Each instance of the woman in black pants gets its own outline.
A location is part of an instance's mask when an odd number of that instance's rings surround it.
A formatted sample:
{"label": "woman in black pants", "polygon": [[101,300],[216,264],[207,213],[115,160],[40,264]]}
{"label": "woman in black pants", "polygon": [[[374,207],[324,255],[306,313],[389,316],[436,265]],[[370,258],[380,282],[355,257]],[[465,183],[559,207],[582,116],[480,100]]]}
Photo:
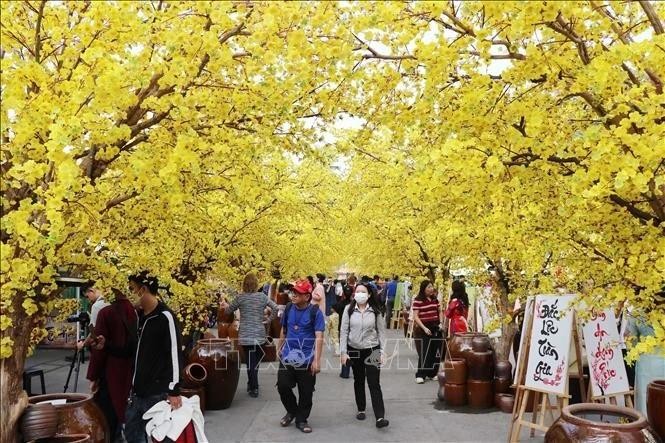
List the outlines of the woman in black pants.
{"label": "woman in black pants", "polygon": [[436,292],[430,281],[424,280],[420,286],[419,294],[415,298],[412,304],[415,326],[420,329],[416,335],[417,339],[421,340],[418,370],[416,375],[415,383],[422,384],[427,378],[432,379],[437,375],[441,358],[441,351],[443,343],[442,333],[443,315],[439,302],[436,296]]}
{"label": "woman in black pants", "polygon": [[368,385],[377,428],[382,428],[388,426],[389,422],[385,417],[384,403],[380,383],[380,366],[384,362],[385,342],[385,317],[378,301],[374,290],[371,286],[360,283],[356,286],[353,299],[344,311],[341,319],[340,344],[341,362],[344,367],[350,361],[354,376],[354,390],[356,403],[358,411],[356,417],[363,421],[366,417],[366,411],[365,379]]}

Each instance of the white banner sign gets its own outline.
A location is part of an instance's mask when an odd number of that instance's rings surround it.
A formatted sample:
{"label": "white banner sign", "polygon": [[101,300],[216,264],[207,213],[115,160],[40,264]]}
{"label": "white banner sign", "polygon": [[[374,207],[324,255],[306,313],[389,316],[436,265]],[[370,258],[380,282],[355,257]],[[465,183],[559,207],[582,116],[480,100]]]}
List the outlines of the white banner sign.
{"label": "white banner sign", "polygon": [[575,296],[571,295],[540,295],[536,296],[525,384],[527,388],[559,395],[566,395],[569,359],[569,352],[571,340],[573,314],[569,307]]}
{"label": "white banner sign", "polygon": [[620,340],[615,315],[612,309],[599,312],[594,312],[590,320],[584,323],[582,327],[589,367],[592,389],[592,393],[594,397],[611,395],[628,392],[630,388],[628,383],[626,371],[620,346]]}

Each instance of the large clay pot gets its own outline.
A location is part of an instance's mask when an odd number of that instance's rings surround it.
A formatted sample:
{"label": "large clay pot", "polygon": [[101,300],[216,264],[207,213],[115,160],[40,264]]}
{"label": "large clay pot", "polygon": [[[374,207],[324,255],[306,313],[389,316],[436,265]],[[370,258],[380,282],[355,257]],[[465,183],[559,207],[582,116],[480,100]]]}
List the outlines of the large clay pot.
{"label": "large clay pot", "polygon": [[268,333],[270,337],[274,339],[279,339],[282,328],[280,318],[276,317],[271,321],[271,322],[269,326],[269,331]]}
{"label": "large clay pot", "polygon": [[41,402],[57,400],[66,400],[66,403],[54,405],[57,413],[57,417],[58,421],[56,433],[58,435],[88,434],[91,442],[98,443],[108,443],[110,438],[106,419],[102,411],[93,400],[93,395],[77,393],[58,393],[29,397],[29,403],[35,405]]}
{"label": "large clay pot", "polygon": [[449,341],[448,347],[451,358],[462,358],[466,359],[468,354],[472,351],[472,340],[476,333],[456,333]]}
{"label": "large clay pot", "polygon": [[182,386],[186,388],[197,388],[201,386],[206,382],[207,376],[207,371],[204,366],[198,363],[191,363],[183,369],[183,378]]}
{"label": "large clay pot", "polygon": [[266,342],[262,346],[263,354],[264,352],[263,362],[273,362],[277,361],[276,351],[276,347],[274,341],[271,337],[267,337]]}
{"label": "large clay pot", "polygon": [[454,384],[446,382],[444,385],[445,399],[446,404],[450,406],[463,406],[467,404],[467,393],[466,384]]}
{"label": "large clay pot", "polygon": [[218,322],[218,338],[228,338],[229,334],[228,330],[231,325],[231,323],[220,322],[219,324]]}
{"label": "large clay pot", "polygon": [[43,439],[36,440],[37,443],[86,443],[91,442],[90,436],[86,434],[73,434],[69,435],[63,435],[55,436]]}
{"label": "large clay pot", "polygon": [[488,335],[486,334],[477,333],[472,339],[472,350],[476,352],[485,352],[490,350],[490,340]]}
{"label": "large clay pot", "polygon": [[478,408],[489,408],[493,406],[494,402],[492,383],[488,381],[469,380],[467,383],[467,388],[468,402],[471,407]]}
{"label": "large clay pot", "polygon": [[494,390],[495,393],[499,393],[503,394],[505,393],[509,393],[512,382],[511,379],[501,378],[494,378],[493,384]]}
{"label": "large clay pot", "polygon": [[507,379],[512,379],[512,364],[507,360],[499,360],[495,362],[494,375],[496,378]]}
{"label": "large clay pot", "polygon": [[610,442],[637,443],[658,441],[658,437],[650,427],[645,417],[636,410],[612,405],[591,403],[581,403],[563,408],[562,414],[556,422],[550,427],[545,436],[545,443],[582,442],[598,442],[605,441]]}
{"label": "large clay pot", "polygon": [[51,437],[56,434],[58,422],[58,415],[55,407],[51,404],[41,404],[37,405],[29,404],[21,416],[20,425],[21,433],[25,441],[29,441],[44,438]]}
{"label": "large clay pot", "polygon": [[647,385],[647,410],[648,420],[656,433],[658,434],[661,440],[665,442],[665,380],[655,380]]}
{"label": "large clay pot", "polygon": [[199,395],[199,406],[202,412],[205,412],[205,386],[202,386],[194,388],[181,388],[180,391],[181,396],[189,398],[193,397],[195,395]]}
{"label": "large clay pot", "polygon": [[237,387],[240,373],[239,366],[238,353],[234,351],[229,340],[223,339],[207,339],[205,340],[199,340],[194,347],[190,355],[190,361],[203,365],[207,371],[208,377],[205,385],[206,407],[207,410],[216,410],[228,408],[232,403]]}
{"label": "large clay pot", "polygon": [[493,351],[478,352],[472,351],[468,354],[467,360],[467,364],[469,376],[469,379],[480,381],[485,381],[489,382],[492,380],[493,372]]}
{"label": "large clay pot", "polygon": [[439,385],[439,387],[437,391],[437,396],[438,400],[443,401],[444,401],[445,397],[445,390],[444,386],[446,382],[445,372],[440,370],[437,374],[437,378]]}
{"label": "large clay pot", "polygon": [[454,359],[444,361],[444,368],[446,379],[449,383],[458,384],[462,384],[466,383],[467,377],[467,365],[465,360],[460,358],[452,358]]}
{"label": "large clay pot", "polygon": [[217,317],[218,323],[231,323],[235,320],[235,316],[234,313],[225,314],[225,310],[220,309],[219,308]]}
{"label": "large clay pot", "polygon": [[508,413],[512,413],[514,405],[515,399],[514,395],[510,394],[499,393],[495,393],[494,398],[494,402],[495,406],[501,410],[501,412]]}

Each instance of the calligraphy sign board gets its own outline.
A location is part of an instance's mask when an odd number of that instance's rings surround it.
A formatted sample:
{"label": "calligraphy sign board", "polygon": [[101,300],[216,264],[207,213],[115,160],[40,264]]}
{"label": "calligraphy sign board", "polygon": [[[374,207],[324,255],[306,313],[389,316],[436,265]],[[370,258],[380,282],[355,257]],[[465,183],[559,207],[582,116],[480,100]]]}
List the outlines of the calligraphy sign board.
{"label": "calligraphy sign board", "polygon": [[560,396],[567,395],[567,388],[569,357],[573,320],[573,312],[569,308],[575,296],[569,295],[537,295],[535,301],[535,306],[527,368],[525,386],[538,391],[555,394]]}
{"label": "calligraphy sign board", "polygon": [[630,391],[626,371],[620,346],[620,340],[615,315],[612,309],[599,312],[594,312],[589,320],[584,323],[582,327],[588,361],[593,397],[599,397],[625,393]]}

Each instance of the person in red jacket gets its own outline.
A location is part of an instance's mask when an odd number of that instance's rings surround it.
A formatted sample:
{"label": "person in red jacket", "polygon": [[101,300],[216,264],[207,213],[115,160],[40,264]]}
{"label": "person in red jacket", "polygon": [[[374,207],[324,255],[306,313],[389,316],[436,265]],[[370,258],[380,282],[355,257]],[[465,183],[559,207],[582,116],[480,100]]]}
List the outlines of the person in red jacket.
{"label": "person in red jacket", "polygon": [[467,320],[469,308],[469,301],[464,282],[456,279],[452,284],[452,292],[451,299],[444,315],[450,320],[450,330],[451,336],[457,333],[463,333],[468,331],[468,325]]}
{"label": "person in red jacket", "polygon": [[119,436],[121,425],[125,420],[125,413],[132,380],[133,362],[138,317],[133,305],[121,291],[114,291],[116,295],[114,302],[99,311],[95,327],[96,343],[93,347],[87,373],[87,379],[91,381],[91,391],[94,395],[94,400],[101,408],[107,420],[109,427],[109,432],[112,442]]}

